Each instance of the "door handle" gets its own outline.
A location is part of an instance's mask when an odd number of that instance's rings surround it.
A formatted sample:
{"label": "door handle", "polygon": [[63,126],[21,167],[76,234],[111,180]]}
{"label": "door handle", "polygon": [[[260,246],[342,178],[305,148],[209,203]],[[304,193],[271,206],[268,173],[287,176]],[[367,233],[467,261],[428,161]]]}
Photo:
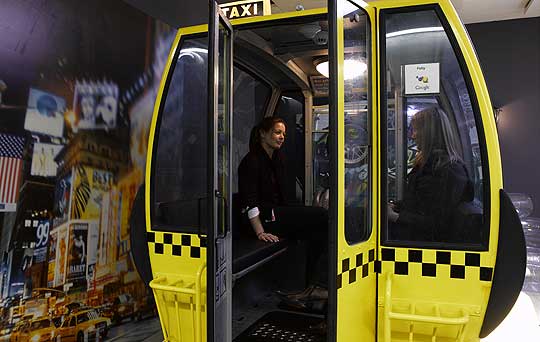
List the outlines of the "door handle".
{"label": "door handle", "polygon": [[229,219],[228,210],[227,200],[226,198],[219,190],[215,190],[215,197],[219,199],[220,200],[219,202],[223,201],[223,212],[222,214],[225,222],[224,223],[224,228],[220,233],[218,230],[217,238],[224,238],[229,230],[229,222],[228,217]]}

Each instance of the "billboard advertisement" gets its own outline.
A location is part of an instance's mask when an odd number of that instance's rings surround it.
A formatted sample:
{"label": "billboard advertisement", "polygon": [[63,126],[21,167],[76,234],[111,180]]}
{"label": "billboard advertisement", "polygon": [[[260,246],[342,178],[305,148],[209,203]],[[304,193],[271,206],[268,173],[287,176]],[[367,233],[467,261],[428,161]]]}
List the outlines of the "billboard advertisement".
{"label": "billboard advertisement", "polygon": [[47,261],[47,250],[49,242],[50,222],[49,220],[25,220],[25,225],[28,227],[32,226],[35,230],[35,237],[34,258],[33,263],[41,263]]}
{"label": "billboard advertisement", "polygon": [[82,129],[94,130],[95,129],[114,129],[116,126],[118,106],[118,95],[119,91],[117,85],[111,82],[87,82],[84,81],[75,83],[75,91],[73,107],[75,116],[71,127],[75,131]]}
{"label": "billboard advertisement", "polygon": [[76,223],[70,224],[69,231],[69,241],[68,264],[67,277],[66,282],[81,285],[83,282],[86,286],[86,277],[88,249],[87,250],[88,234],[88,223]]}
{"label": "billboard advertisement", "polygon": [[31,168],[30,174],[33,176],[51,177],[55,177],[57,172],[58,166],[55,160],[56,157],[63,147],[63,145],[50,144],[46,143],[35,143],[33,150]]}
{"label": "billboard advertisement", "polygon": [[95,289],[95,284],[96,268],[98,251],[99,233],[98,221],[91,221],[88,223],[87,254],[87,267],[86,278],[88,283],[87,288],[90,289]]}
{"label": "billboard advertisement", "polygon": [[72,174],[70,171],[68,174],[61,178],[57,181],[55,190],[54,199],[54,205],[53,210],[55,215],[54,224],[54,228],[62,224],[67,221],[68,217],[71,198],[72,180]]}
{"label": "billboard advertisement", "polygon": [[55,278],[56,260],[56,253],[58,237],[58,231],[51,231],[49,237],[48,263],[47,282],[47,287],[53,287]]}
{"label": "billboard advertisement", "polygon": [[51,136],[62,137],[64,130],[64,113],[66,109],[66,102],[63,98],[41,90],[33,88],[30,88],[28,98],[28,102],[24,126],[26,130],[33,132]]}
{"label": "billboard advertisement", "polygon": [[67,253],[69,244],[68,239],[68,228],[67,224],[57,228],[57,243],[55,261],[56,266],[55,268],[54,287],[65,284],[66,267],[67,263]]}
{"label": "billboard advertisement", "polygon": [[87,166],[81,165],[74,168],[73,198],[73,202],[71,214],[71,219],[96,220],[100,218],[104,193],[108,192],[112,186],[114,176],[112,172],[97,169]]}

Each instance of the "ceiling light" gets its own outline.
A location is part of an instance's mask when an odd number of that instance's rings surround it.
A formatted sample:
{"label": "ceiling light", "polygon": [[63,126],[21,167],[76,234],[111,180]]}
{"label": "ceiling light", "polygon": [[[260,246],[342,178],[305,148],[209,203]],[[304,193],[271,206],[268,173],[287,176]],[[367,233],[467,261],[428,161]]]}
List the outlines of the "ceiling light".
{"label": "ceiling light", "polygon": [[417,28],[404,30],[393,32],[386,34],[386,37],[389,38],[397,36],[420,33],[444,31],[444,27],[424,27],[422,28]]}
{"label": "ceiling light", "polygon": [[[367,66],[365,62],[355,59],[348,59],[344,61],[344,79],[347,80],[355,78],[360,76],[366,72]],[[326,60],[316,64],[316,69],[319,73],[328,78],[329,76],[329,62]]]}

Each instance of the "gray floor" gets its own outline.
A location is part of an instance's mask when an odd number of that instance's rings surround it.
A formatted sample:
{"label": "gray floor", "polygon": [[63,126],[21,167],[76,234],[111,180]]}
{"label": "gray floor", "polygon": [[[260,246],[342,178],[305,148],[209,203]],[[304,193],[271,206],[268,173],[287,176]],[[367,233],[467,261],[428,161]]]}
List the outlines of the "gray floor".
{"label": "gray floor", "polygon": [[233,339],[237,337],[241,333],[258,320],[267,313],[273,311],[278,310],[277,306],[281,300],[271,293],[266,293],[258,302],[253,305],[247,306],[240,309],[233,310],[233,318],[232,327]]}

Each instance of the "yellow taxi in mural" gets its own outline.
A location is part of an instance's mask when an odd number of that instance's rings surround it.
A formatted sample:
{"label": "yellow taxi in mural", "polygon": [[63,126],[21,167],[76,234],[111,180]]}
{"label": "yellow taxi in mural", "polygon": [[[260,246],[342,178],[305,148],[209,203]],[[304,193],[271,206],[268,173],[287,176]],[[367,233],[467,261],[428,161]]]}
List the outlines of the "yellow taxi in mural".
{"label": "yellow taxi in mural", "polygon": [[95,340],[106,337],[108,332],[109,327],[111,323],[109,318],[100,317],[94,309],[82,310],[68,316],[64,321],[60,327],[56,330],[55,337],[55,342],[78,342]]}
{"label": "yellow taxi in mural", "polygon": [[[165,341],[216,342],[285,341],[476,341],[488,335],[506,316],[520,292],[525,270],[525,245],[520,220],[503,187],[500,155],[493,110],[478,60],[463,24],[449,0],[386,0],[366,2],[357,0],[328,0],[328,8],[273,14],[259,9],[270,1],[237,1],[225,13],[211,0],[209,25],[179,28],[160,85],[150,131],[145,186],[133,210],[144,214],[132,227],[132,239],[147,239],[150,264],[134,255],[154,292]],[[286,231],[269,235],[264,229],[279,226],[285,196],[296,206],[319,206],[328,212],[328,232],[315,254],[329,274],[315,286],[312,279],[325,273],[313,271],[308,227],[301,227],[305,235],[293,236]],[[248,189],[239,184],[242,174],[240,162],[252,149],[249,132],[264,118],[275,124],[254,131],[255,141],[268,148],[257,155],[269,165],[268,177],[255,169],[251,175],[260,183]],[[278,174],[276,161],[267,158],[277,152],[287,162],[288,172]],[[267,188],[272,188],[264,203],[259,196]],[[261,220],[266,203],[269,214]]]}
{"label": "yellow taxi in mural", "polygon": [[55,333],[56,328],[52,320],[48,317],[41,317],[31,321],[27,329],[28,330],[25,334],[25,339],[19,339],[19,341],[32,342],[50,342],[54,341]]}
{"label": "yellow taxi in mural", "polygon": [[27,337],[27,333],[30,322],[29,320],[22,320],[15,324],[15,325],[11,333],[9,342],[15,342],[24,341]]}

